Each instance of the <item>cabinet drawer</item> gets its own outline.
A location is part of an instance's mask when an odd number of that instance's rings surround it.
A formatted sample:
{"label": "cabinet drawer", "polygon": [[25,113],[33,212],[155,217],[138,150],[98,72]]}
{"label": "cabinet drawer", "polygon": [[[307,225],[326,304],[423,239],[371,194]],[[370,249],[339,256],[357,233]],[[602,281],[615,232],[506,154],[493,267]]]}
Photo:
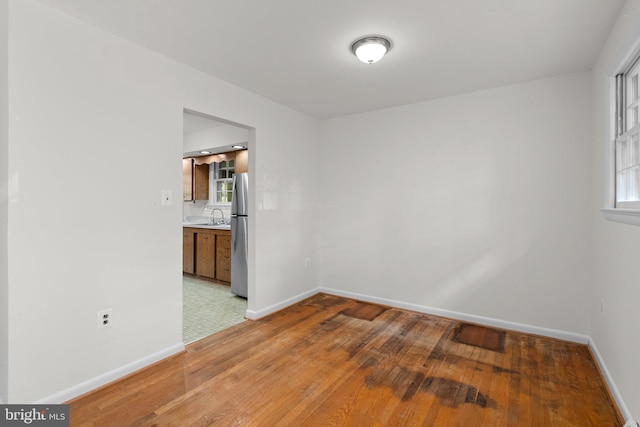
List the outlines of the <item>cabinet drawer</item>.
{"label": "cabinet drawer", "polygon": [[225,254],[229,257],[230,257],[231,251],[231,241],[230,236],[222,235],[218,235],[217,238],[217,247],[221,254]]}
{"label": "cabinet drawer", "polygon": [[230,282],[231,280],[231,239],[229,235],[218,235],[216,242],[216,278],[221,281]]}

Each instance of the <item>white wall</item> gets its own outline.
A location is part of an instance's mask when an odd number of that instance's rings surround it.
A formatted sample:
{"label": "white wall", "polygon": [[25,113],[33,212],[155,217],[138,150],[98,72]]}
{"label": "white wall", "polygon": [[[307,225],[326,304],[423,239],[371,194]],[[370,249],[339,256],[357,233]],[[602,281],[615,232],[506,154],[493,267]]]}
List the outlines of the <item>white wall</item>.
{"label": "white wall", "polygon": [[7,123],[8,115],[8,32],[8,3],[3,1],[0,4],[0,403],[8,401],[8,276],[7,229],[8,207],[8,172],[7,168],[8,146],[8,127]]}
{"label": "white wall", "polygon": [[[315,256],[318,121],[182,65],[30,0],[9,0],[9,175],[15,176],[16,194],[10,201],[8,211],[8,257],[10,268],[8,278],[9,307],[9,401],[24,403],[79,392],[83,381],[97,381],[95,377],[176,348],[181,342],[181,198],[182,119],[183,107],[256,128],[249,135],[252,204],[249,281],[249,309],[258,310],[318,286],[314,267],[305,271],[302,256]],[[113,308],[113,328],[96,330],[98,309]],[[170,207],[158,206],[162,189],[173,190],[175,203]],[[90,216],[76,215],[79,204],[92,207]]]}
{"label": "white wall", "polygon": [[248,142],[249,133],[248,129],[230,125],[217,126],[217,127],[194,132],[184,135],[184,139],[183,152],[187,153],[192,152],[198,152],[203,149],[227,146],[238,144],[246,145]]}
{"label": "white wall", "polygon": [[324,287],[425,306],[582,334],[587,333],[590,253],[590,172],[587,166],[591,164],[589,119],[591,98],[588,73],[579,73],[330,120],[322,124],[322,258],[321,282]]}
{"label": "white wall", "polygon": [[[593,143],[595,179],[593,202],[590,210],[593,215],[595,234],[594,246],[595,256],[595,275],[594,286],[589,303],[589,310],[591,325],[591,335],[598,348],[615,383],[625,400],[628,409],[636,418],[640,418],[640,370],[638,364],[640,349],[638,306],[640,299],[640,227],[606,221],[599,209],[604,207],[605,187],[605,151],[613,133],[610,121],[613,112],[609,91],[611,77],[618,73],[622,64],[626,62],[628,53],[640,53],[640,1],[634,0],[626,3],[593,70],[594,107],[593,111],[594,135],[591,139]],[[600,313],[600,301],[605,300],[605,316]]]}

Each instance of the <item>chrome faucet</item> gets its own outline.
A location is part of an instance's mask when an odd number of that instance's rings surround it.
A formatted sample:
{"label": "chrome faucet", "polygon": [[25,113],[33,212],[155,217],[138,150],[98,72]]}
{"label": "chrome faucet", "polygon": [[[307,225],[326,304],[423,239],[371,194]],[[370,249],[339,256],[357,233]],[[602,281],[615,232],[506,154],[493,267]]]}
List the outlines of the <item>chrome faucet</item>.
{"label": "chrome faucet", "polygon": [[224,212],[221,209],[217,208],[213,208],[211,211],[211,221],[212,223],[216,223],[215,220],[215,211],[219,211],[221,213],[222,217],[222,222],[223,224],[225,220],[224,216]]}

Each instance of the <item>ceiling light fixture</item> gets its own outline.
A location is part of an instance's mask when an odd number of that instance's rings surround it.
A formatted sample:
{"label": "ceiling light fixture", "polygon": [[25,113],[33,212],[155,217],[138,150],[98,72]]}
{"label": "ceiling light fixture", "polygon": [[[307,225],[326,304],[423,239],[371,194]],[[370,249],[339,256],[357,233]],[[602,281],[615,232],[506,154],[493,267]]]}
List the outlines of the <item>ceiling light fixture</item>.
{"label": "ceiling light fixture", "polygon": [[232,148],[237,149],[242,149],[246,148],[245,146],[241,145],[232,145]]}
{"label": "ceiling light fixture", "polygon": [[211,152],[209,151],[204,150],[199,152],[202,154],[211,154]]}
{"label": "ceiling light fixture", "polygon": [[379,36],[368,36],[359,39],[351,45],[351,50],[358,58],[362,63],[372,64],[379,61],[391,48],[391,43],[389,39]]}

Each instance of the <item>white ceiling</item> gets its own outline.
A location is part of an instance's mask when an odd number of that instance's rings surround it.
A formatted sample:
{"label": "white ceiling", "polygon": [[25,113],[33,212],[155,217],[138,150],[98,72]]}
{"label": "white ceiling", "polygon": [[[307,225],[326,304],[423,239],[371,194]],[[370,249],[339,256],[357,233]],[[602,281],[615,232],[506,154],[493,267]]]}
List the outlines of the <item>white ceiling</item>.
{"label": "white ceiling", "polygon": [[[590,69],[625,0],[622,0],[241,0],[39,0],[47,4],[169,57],[280,103],[318,118],[329,118]],[[361,64],[349,51],[350,44],[362,35],[383,34],[393,41],[392,51],[380,62],[373,65]]]}

